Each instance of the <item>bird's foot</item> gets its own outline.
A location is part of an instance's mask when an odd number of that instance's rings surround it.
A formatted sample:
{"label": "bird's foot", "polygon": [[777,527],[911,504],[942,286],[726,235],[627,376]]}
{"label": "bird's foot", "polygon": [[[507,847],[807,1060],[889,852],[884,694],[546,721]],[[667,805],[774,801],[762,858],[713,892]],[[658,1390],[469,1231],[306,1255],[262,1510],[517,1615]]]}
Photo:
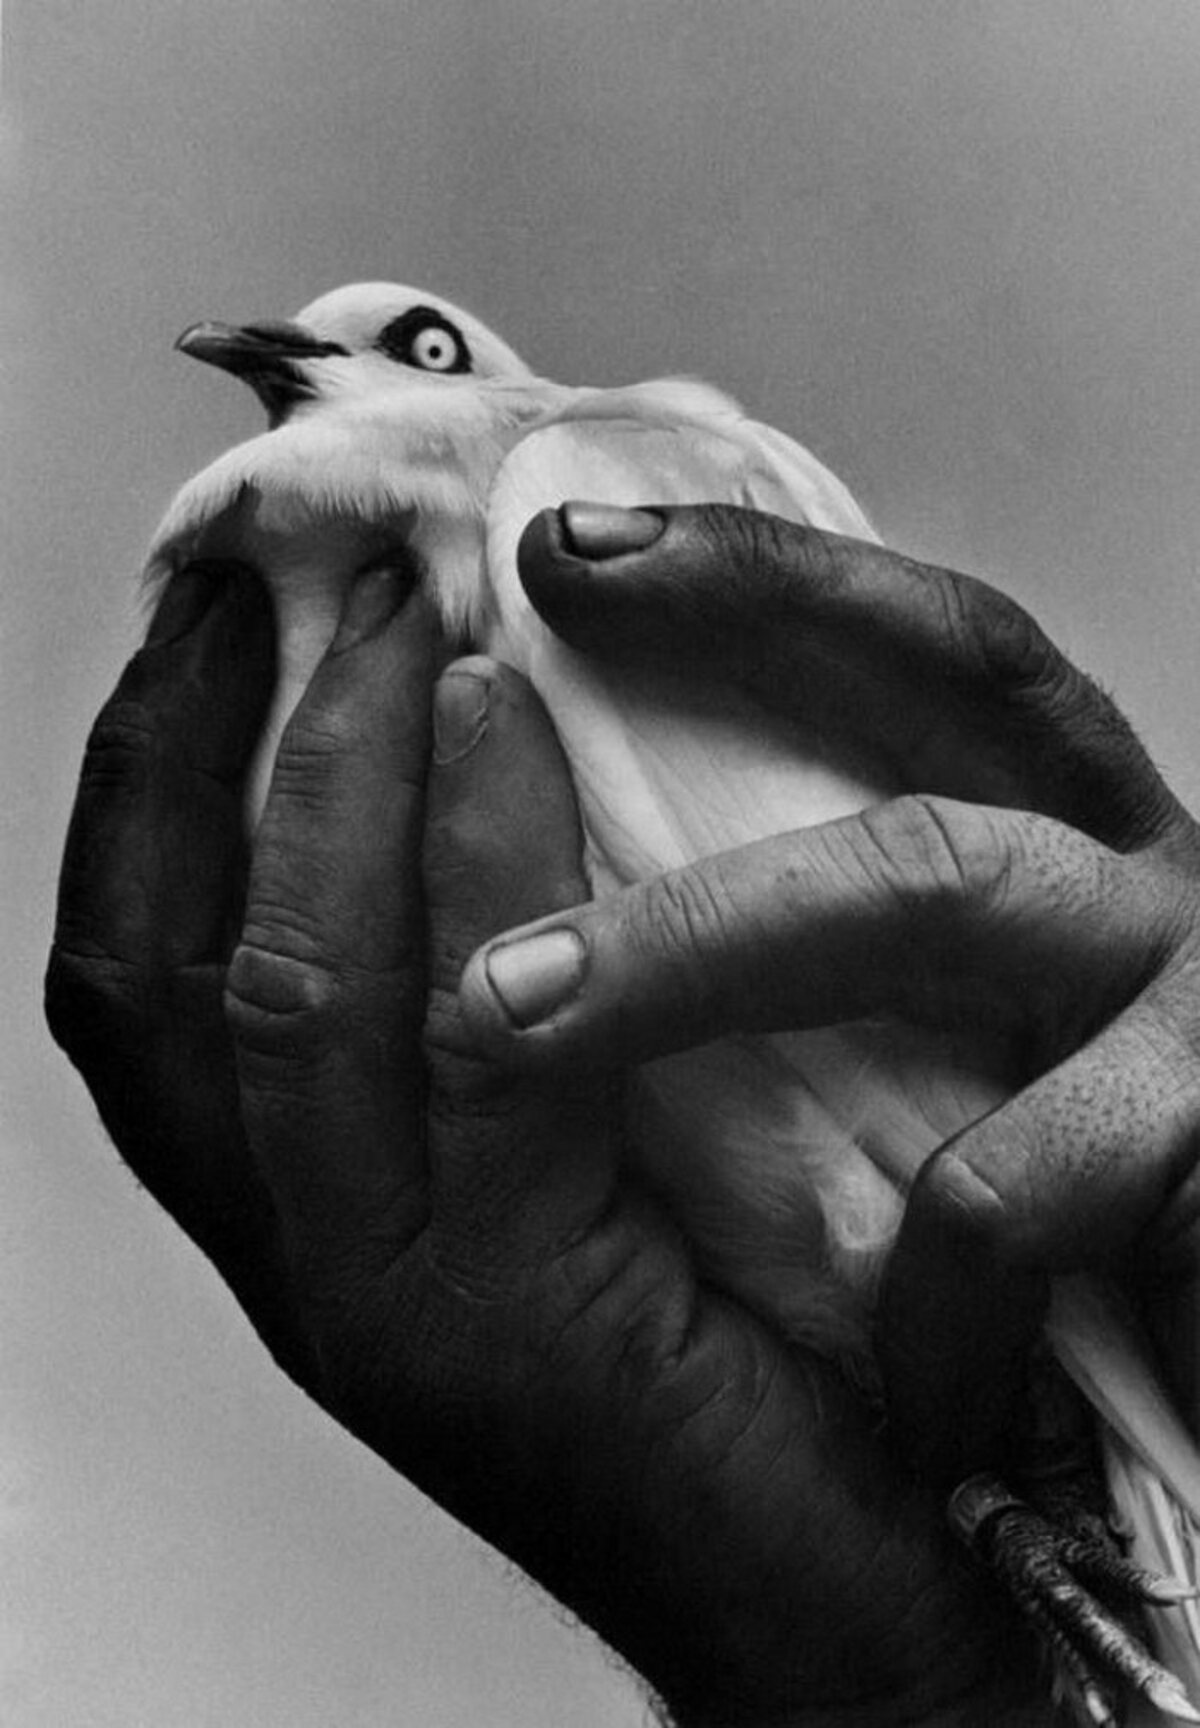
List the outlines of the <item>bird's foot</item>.
{"label": "bird's foot", "polygon": [[1179,1679],[1153,1659],[1135,1628],[1141,1604],[1171,1605],[1198,1594],[1190,1586],[1140,1568],[1127,1559],[1108,1518],[1061,1484],[1043,1483],[1036,1496],[1044,1510],[1017,1496],[997,1477],[978,1474],[959,1485],[948,1505],[951,1527],[1002,1584],[1039,1633],[1054,1666],[1059,1690],[1084,1728],[1119,1728],[1121,1693],[1128,1687],[1175,1720],[1200,1724],[1200,1712],[1190,1701]]}

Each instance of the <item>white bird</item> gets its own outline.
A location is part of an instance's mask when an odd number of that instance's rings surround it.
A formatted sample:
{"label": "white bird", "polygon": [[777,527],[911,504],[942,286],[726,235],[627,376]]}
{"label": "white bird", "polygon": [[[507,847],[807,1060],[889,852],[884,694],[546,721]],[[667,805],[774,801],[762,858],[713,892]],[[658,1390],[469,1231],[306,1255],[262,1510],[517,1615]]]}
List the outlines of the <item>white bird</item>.
{"label": "white bird", "polygon": [[[260,572],[275,600],[279,680],[247,794],[252,821],[261,807],[282,728],[334,632],[348,586],[363,566],[401,544],[419,554],[428,590],[457,639],[517,666],[544,700],[570,761],[584,820],[591,882],[598,893],[754,839],[848,815],[901,790],[883,761],[848,765],[815,739],[803,743],[739,693],[660,674],[651,682],[590,663],[552,636],[530,607],[516,573],[516,543],[535,512],[577,496],[625,506],[730,501],[866,540],[876,536],[847,490],[808,452],[707,386],[678,378],[615,389],[569,388],[539,378],[480,321],[442,299],[406,287],[374,282],[341,288],[311,303],[290,324],[194,325],[177,346],[247,379],[267,407],[271,429],[225,453],[181,489],[154,537],[147,572],[158,581],[194,558],[235,558]],[[879,1024],[734,1040],[650,1065],[640,1077],[649,1121],[641,1155],[711,1277],[805,1343],[863,1367],[871,1305],[909,1182],[931,1151],[1004,1098],[1005,1051]],[[1118,1312],[1099,1286],[1075,1279],[1057,1288],[1049,1332],[1056,1354],[1102,1415],[1112,1497],[1137,1534],[1134,1558],[1152,1570],[1200,1583],[1200,1457]],[[1200,1690],[1200,1617],[1192,1600],[1152,1611],[1160,1653]],[[1139,1683],[1143,1696],[1185,1720],[1200,1722],[1176,1681],[1148,1668]],[[1086,1682],[1082,1699],[1094,1722],[1106,1721],[1103,1687]]]}

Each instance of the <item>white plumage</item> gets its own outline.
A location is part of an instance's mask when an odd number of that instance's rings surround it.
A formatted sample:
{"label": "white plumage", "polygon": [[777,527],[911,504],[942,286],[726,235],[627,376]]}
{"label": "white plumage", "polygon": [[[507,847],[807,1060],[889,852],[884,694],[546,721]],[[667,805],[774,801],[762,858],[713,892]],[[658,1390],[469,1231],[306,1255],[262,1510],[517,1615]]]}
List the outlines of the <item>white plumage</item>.
{"label": "white plumage", "polygon": [[[335,290],[275,331],[271,397],[242,355],[237,364],[278,414],[280,379],[287,395],[281,424],[223,455],[182,488],[154,538],[148,571],[160,578],[192,558],[236,557],[262,572],[276,602],[280,679],[249,798],[258,811],[281,729],[332,634],[355,572],[401,542],[417,551],[446,622],[462,641],[509,662],[530,678],[551,714],[570,761],[584,817],[591,878],[597,893],[755,838],[843,816],[900,791],[884,761],[846,763],[820,738],[802,739],[733,690],[697,686],[684,667],[651,683],[589,663],[552,637],[531,609],[516,575],[516,546],[525,524],[540,509],[574,496],[625,505],[730,501],[861,538],[875,537],[847,490],[806,451],[705,385],[678,379],[607,390],[570,389],[535,377],[509,348],[460,308],[412,289],[376,283]],[[798,1337],[869,1372],[866,1331],[879,1267],[896,1228],[904,1189],[931,1150],[1004,1097],[1005,1050],[879,1024],[731,1041],[655,1064],[642,1073],[645,1167],[695,1244],[708,1273]],[[1197,1579],[1200,1456],[1167,1407],[1117,1311],[1094,1285],[1061,1291],[1050,1335],[1060,1358],[1105,1414],[1114,1494],[1137,1526],[1144,1564]],[[1159,1612],[1176,1669],[1200,1688],[1200,1616],[1191,1604]],[[300,329],[331,352],[286,353],[281,328]]]}

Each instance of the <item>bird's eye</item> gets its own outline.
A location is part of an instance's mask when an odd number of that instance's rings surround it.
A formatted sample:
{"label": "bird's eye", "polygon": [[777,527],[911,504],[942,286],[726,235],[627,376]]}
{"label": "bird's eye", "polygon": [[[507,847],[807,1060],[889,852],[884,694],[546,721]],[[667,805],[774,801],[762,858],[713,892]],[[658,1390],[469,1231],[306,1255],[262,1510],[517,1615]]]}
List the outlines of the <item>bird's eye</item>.
{"label": "bird's eye", "polygon": [[450,333],[437,327],[430,327],[419,332],[412,341],[412,361],[431,371],[451,371],[458,357],[458,347]]}
{"label": "bird's eye", "polygon": [[427,371],[441,373],[465,373],[471,371],[471,355],[463,334],[447,319],[431,308],[418,307],[412,309],[393,321],[381,332],[376,345],[381,351],[402,363]]}

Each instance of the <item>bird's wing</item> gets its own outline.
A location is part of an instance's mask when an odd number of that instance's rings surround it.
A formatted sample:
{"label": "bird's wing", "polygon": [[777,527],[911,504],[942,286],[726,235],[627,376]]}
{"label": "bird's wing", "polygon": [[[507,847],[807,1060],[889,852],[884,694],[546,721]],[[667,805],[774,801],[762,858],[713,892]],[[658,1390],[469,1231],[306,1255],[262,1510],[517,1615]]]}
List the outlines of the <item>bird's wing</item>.
{"label": "bird's wing", "polygon": [[[498,620],[489,648],[530,675],[552,714],[573,766],[599,890],[771,833],[806,826],[858,809],[894,790],[887,763],[852,763],[786,731],[742,694],[657,671],[652,685],[576,656],[545,629],[525,598],[515,567],[518,538],[535,512],[576,496],[628,506],[730,501],[847,535],[875,539],[870,523],[846,489],[809,452],[702,386],[671,381],[630,390],[583,393],[517,444],[498,472],[488,510],[488,556]],[[792,1288],[804,1208],[789,1183],[798,1173],[819,1197],[831,1262],[841,1277],[869,1281],[896,1224],[896,1196],[934,1146],[995,1106],[1006,1091],[984,1053],[967,1058],[929,1041],[908,1047],[887,1027],[753,1040],[758,1067],[749,1085],[740,1085],[736,1062],[717,1069],[711,1050],[675,1059],[659,1089],[696,1152],[725,1108],[731,1118],[705,1176],[734,1219],[746,1214],[765,1251],[762,1277],[710,1239],[707,1249],[734,1286],[820,1346],[854,1349],[854,1321],[819,1282],[797,1294]],[[1117,1320],[1103,1288],[1075,1280],[1056,1300],[1050,1341],[1107,1423],[1112,1492],[1136,1529],[1144,1564],[1200,1582],[1200,1451],[1170,1410],[1147,1351]],[[1191,1604],[1153,1614],[1178,1669],[1200,1691],[1200,1618]],[[737,1140],[735,1114],[756,1122],[771,1090],[795,1104],[792,1117]],[[792,1231],[777,1262],[771,1254],[771,1223],[786,1220]]]}
{"label": "bird's wing", "polygon": [[[887,765],[836,760],[812,739],[801,752],[794,733],[733,687],[721,689],[662,671],[650,689],[611,670],[602,672],[553,638],[533,613],[516,574],[516,548],[524,526],[538,510],[577,496],[620,505],[732,502],[851,535],[875,538],[869,524],[845,487],[804,448],[746,418],[728,397],[687,379],[579,393],[523,436],[499,468],[487,507],[487,561],[496,619],[485,647],[528,674],[555,716],[576,775],[599,879],[632,880],[761,835],[832,818],[860,808],[893,790]],[[677,717],[667,736],[659,722],[665,709]]]}
{"label": "bird's wing", "polygon": [[[850,536],[874,540],[878,536],[848,488],[807,449],[776,429],[748,418],[734,399],[704,383],[686,378],[671,378],[616,389],[584,391],[542,421],[539,430],[572,424],[586,438],[586,428],[598,437],[603,424],[617,422],[644,432],[658,431],[675,440],[662,477],[692,496],[659,502],[698,502],[706,497],[743,505]],[[706,481],[723,486],[724,490],[697,496],[695,489]]]}
{"label": "bird's wing", "polygon": [[[497,472],[487,510],[487,562],[496,624],[482,646],[527,674],[550,712],[571,765],[583,816],[591,878],[597,893],[765,836],[844,816],[895,791],[889,763],[852,757],[842,744],[799,732],[732,682],[660,665],[651,676],[589,661],[552,636],[531,608],[517,576],[516,548],[527,521],[542,508],[580,497],[626,506],[733,502],[850,535],[873,538],[868,521],[844,487],[808,451],[744,417],[729,399],[691,382],[670,381],[624,390],[581,392],[521,438]],[[896,1037],[865,1030],[750,1040],[658,1064],[651,1079],[655,1100],[675,1127],[681,1165],[653,1171],[712,1267],[747,1299],[826,1350],[855,1354],[862,1348],[870,1283],[898,1219],[897,1191],[938,1142],[997,1101],[992,1079],[937,1039],[903,1051]]]}

